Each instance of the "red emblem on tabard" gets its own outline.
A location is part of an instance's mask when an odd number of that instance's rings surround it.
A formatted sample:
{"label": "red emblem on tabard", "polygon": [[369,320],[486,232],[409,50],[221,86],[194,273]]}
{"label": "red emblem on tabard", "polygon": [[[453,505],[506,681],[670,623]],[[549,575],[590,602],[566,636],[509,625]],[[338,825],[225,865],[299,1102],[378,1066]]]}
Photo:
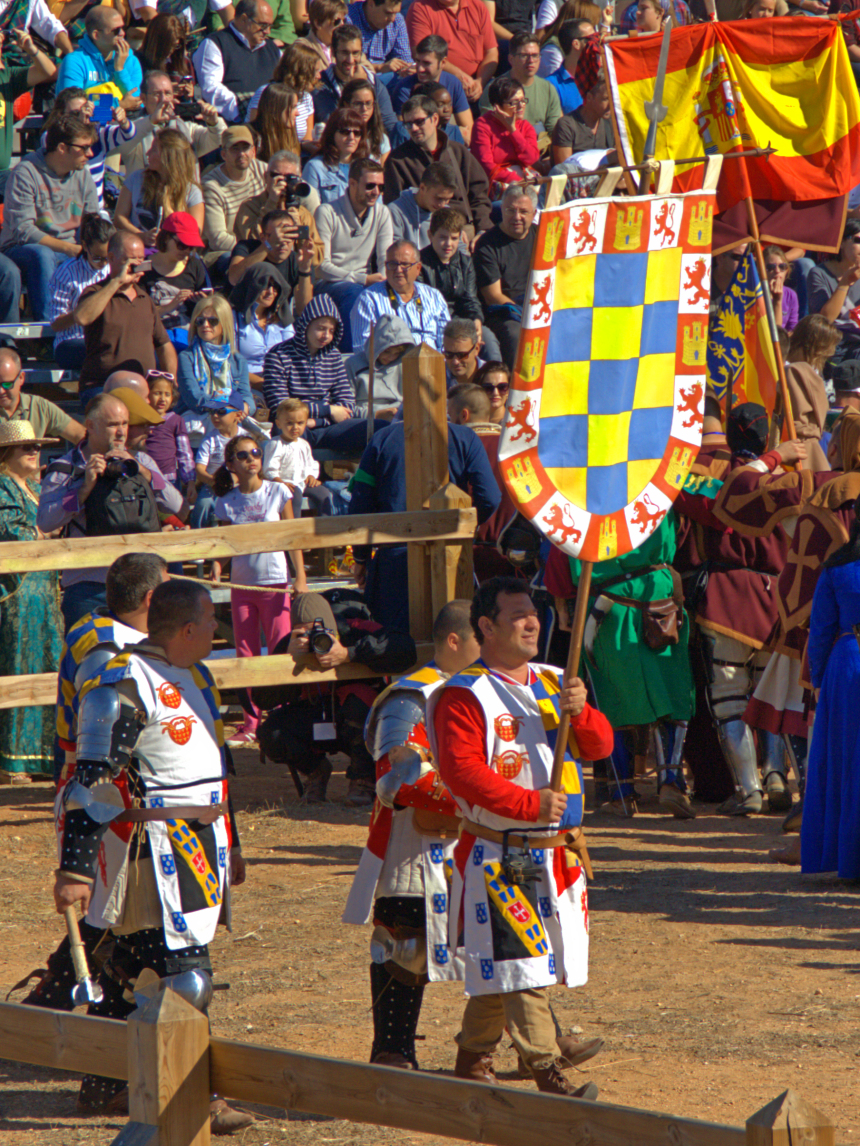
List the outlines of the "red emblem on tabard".
{"label": "red emblem on tabard", "polygon": [[181,716],[177,716],[167,721],[161,721],[162,729],[162,734],[167,733],[172,741],[178,745],[182,746],[188,743],[191,737],[192,731],[192,726],[197,723],[197,719]]}
{"label": "red emblem on tabard", "polygon": [[520,718],[515,717],[509,713],[505,713],[495,718],[493,724],[496,735],[502,740],[508,742],[513,742],[516,738],[519,729],[523,722]]}
{"label": "red emblem on tabard", "polygon": [[514,779],[521,771],[527,755],[513,750],[509,750],[493,758],[493,765],[500,776],[505,779],[510,780]]}
{"label": "red emblem on tabard", "polygon": [[159,698],[166,707],[173,709],[178,709],[181,704],[181,691],[178,686],[170,682],[163,682],[156,690]]}

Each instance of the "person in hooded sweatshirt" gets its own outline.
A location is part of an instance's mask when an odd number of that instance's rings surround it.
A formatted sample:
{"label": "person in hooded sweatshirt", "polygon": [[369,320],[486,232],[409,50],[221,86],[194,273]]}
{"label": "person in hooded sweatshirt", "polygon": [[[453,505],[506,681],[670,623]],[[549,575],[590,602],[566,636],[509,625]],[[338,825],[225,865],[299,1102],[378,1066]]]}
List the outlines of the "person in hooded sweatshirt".
{"label": "person in hooded sweatshirt", "polygon": [[294,324],[294,336],[281,342],[266,353],[263,364],[263,395],[269,410],[276,410],[283,400],[291,397],[300,398],[308,405],[310,414],[305,436],[312,448],[329,449],[346,456],[359,456],[366,443],[367,435],[365,422],[355,416],[355,395],[339,349],[344,327],[337,306],[328,296],[318,295],[307,304]]}
{"label": "person in hooded sweatshirt", "polygon": [[263,359],[268,350],[294,335],[293,318],[289,287],[279,268],[265,261],[250,268],[232,291],[231,300],[233,307],[237,352],[247,360],[251,384],[262,382]]}
{"label": "person in hooded sweatshirt", "polygon": [[[406,323],[396,315],[384,315],[376,322],[374,338],[373,414],[380,427],[398,415],[403,402],[403,370],[402,361],[405,353],[416,345],[414,337]],[[369,411],[370,360],[367,346],[352,355],[346,362],[346,369],[356,397],[355,417],[367,419]]]}

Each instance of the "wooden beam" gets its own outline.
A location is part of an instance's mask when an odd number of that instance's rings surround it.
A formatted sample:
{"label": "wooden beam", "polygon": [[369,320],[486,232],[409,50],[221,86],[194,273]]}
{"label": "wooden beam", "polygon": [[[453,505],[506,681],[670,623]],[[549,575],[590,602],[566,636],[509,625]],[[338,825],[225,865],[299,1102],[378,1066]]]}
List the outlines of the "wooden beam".
{"label": "wooden beam", "polygon": [[312,549],[425,541],[463,540],[474,536],[478,518],[474,510],[462,509],[431,513],[397,513],[313,518],[206,529],[92,538],[78,538],[4,543],[0,552],[0,574],[33,571],[97,568],[108,566],[119,556],[130,551],[157,553],[170,562],[181,560],[202,560],[295,549]]}
{"label": "wooden beam", "polygon": [[745,1129],[628,1108],[545,1095],[511,1087],[467,1083],[452,1078],[319,1057],[214,1038],[210,1041],[211,1089],[237,1099],[338,1118],[501,1146],[521,1146],[538,1138],[542,1146],[569,1146],[576,1142],[645,1146],[745,1146]]}
{"label": "wooden beam", "polygon": [[[445,604],[457,598],[471,600],[474,590],[473,542],[468,540],[459,545],[431,542],[424,547],[430,552],[430,565],[432,612],[433,619]],[[471,497],[451,482],[432,495],[429,503],[431,509],[471,507]]]}
{"label": "wooden beam", "polygon": [[157,1127],[134,1121],[127,1124],[117,1137],[113,1139],[111,1146],[158,1146],[159,1132]]}
{"label": "wooden beam", "polygon": [[82,1013],[63,1012],[11,1003],[0,1003],[0,1051],[4,1059],[79,1073],[86,1071],[112,1078],[127,1079],[127,1023],[117,1020],[89,1017]]}
{"label": "wooden beam", "polygon": [[209,1019],[175,992],[166,989],[130,1015],[127,1023],[130,1117],[134,1121],[157,1127],[160,1142],[180,1146],[210,1146],[209,1035]]}
{"label": "wooden beam", "polygon": [[[329,670],[318,670],[308,667],[313,658],[306,656],[297,659],[285,654],[258,657],[217,659],[205,662],[212,671],[218,686],[222,690],[246,687],[268,686],[280,684],[310,684],[359,679],[372,679],[385,675],[359,664],[348,663]],[[57,697],[57,673],[0,677],[0,709],[55,704]],[[422,643],[417,646],[416,667],[426,664],[433,656],[433,643]]]}
{"label": "wooden beam", "polygon": [[835,1146],[835,1128],[829,1118],[807,1102],[795,1092],[788,1089],[749,1118],[746,1123],[746,1146],[792,1146],[801,1142],[806,1146]]}

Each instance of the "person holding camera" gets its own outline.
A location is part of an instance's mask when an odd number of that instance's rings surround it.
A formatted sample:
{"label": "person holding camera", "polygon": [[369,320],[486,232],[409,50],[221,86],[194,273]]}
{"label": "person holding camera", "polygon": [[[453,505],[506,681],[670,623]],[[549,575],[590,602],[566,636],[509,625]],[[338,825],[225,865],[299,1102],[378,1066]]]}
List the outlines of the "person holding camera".
{"label": "person holding camera", "polygon": [[252,238],[237,243],[228,270],[228,279],[233,286],[237,286],[247,272],[255,266],[265,263],[278,270],[288,287],[288,297],[292,299],[294,314],[296,318],[313,296],[311,277],[313,262],[313,245],[310,240],[309,228],[299,223],[297,212],[278,208],[266,214],[261,222],[261,239]]}
{"label": "person holding camera", "polygon": [[298,225],[307,227],[313,247],[313,265],[318,266],[323,256],[323,246],[315,222],[314,215],[320,204],[318,193],[301,180],[301,168],[299,156],[289,151],[278,151],[269,159],[265,175],[265,187],[263,191],[247,200],[240,206],[235,218],[234,233],[239,242],[262,239],[262,220],[270,211],[287,210],[294,214]]}
{"label": "person holding camera", "polygon": [[147,166],[149,153],[155,138],[153,133],[167,126],[185,136],[197,160],[220,147],[222,134],[228,126],[215,107],[202,100],[180,100],[170,76],[165,71],[157,70],[146,73],[141,84],[141,95],[144,114],[136,123],[137,130],[134,139],[120,147],[119,151],[127,176]]}
{"label": "person holding camera", "polygon": [[[156,463],[142,451],[133,456],[127,448],[130,416],[153,425],[164,421],[134,390],[123,389],[97,395],[87,406],[85,420],[86,437],[79,445],[49,466],[42,483],[36,526],[45,534],[62,529],[67,536],[101,536],[160,531],[159,512],[171,516],[182,509],[182,498],[161,473]],[[62,609],[66,631],[84,615],[106,604],[105,589],[106,568],[65,570],[62,575],[63,600]]]}
{"label": "person holding camera", "polygon": [[[383,680],[360,679],[329,684],[290,685],[254,690],[254,701],[262,708],[272,709],[256,731],[260,748],[269,760],[289,766],[302,803],[326,802],[326,789],[332,770],[327,753],[344,752],[351,758],[346,773],[348,782],[347,805],[369,809],[375,798],[375,763],[364,743],[364,725],[372,704],[384,686]],[[360,592],[338,587],[322,594],[306,593],[296,597],[292,605],[292,629],[288,644],[285,640],[270,651],[276,654],[287,653],[298,658],[301,664],[316,671],[332,669],[351,662],[361,664],[383,675],[401,674],[415,664],[416,646],[409,633],[385,628],[373,618]]]}

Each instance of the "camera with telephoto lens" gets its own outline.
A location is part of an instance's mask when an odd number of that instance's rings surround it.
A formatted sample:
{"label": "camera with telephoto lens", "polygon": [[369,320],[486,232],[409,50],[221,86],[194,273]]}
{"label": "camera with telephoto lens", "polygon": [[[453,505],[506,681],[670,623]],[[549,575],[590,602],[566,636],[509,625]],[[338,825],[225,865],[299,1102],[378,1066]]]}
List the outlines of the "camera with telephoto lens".
{"label": "camera with telephoto lens", "polygon": [[326,627],[322,618],[315,618],[308,633],[309,649],[318,656],[328,654],[335,642],[335,634]]}
{"label": "camera with telephoto lens", "polygon": [[283,186],[281,192],[282,203],[284,209],[299,206],[301,198],[306,197],[310,192],[310,185],[302,181],[300,175],[292,173],[280,177],[283,181]]}
{"label": "camera with telephoto lens", "polygon": [[177,101],[174,106],[174,115],[181,120],[195,120],[201,113],[200,107],[195,99]]}
{"label": "camera with telephoto lens", "polygon": [[130,459],[117,456],[111,456],[106,459],[106,464],[103,476],[109,479],[115,480],[124,475],[131,476],[136,476],[139,471],[139,468],[136,462]]}

